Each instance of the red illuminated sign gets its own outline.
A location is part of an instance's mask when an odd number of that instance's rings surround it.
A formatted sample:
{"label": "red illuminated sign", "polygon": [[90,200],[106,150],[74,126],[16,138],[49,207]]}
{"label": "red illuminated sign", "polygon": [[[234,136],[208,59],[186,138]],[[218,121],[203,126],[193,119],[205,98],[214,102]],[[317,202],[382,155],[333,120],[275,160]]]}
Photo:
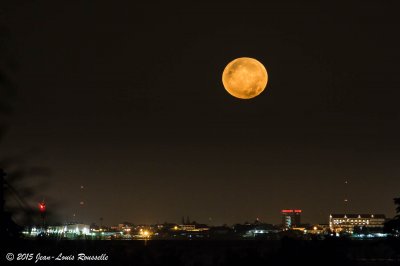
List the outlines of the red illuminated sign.
{"label": "red illuminated sign", "polygon": [[291,210],[285,209],[280,212],[285,213],[300,213],[303,211],[298,209],[294,210]]}

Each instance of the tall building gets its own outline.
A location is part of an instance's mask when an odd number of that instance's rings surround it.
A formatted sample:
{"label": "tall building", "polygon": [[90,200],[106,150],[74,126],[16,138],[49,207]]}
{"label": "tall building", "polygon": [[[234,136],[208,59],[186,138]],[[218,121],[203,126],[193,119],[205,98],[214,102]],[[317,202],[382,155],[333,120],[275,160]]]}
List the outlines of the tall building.
{"label": "tall building", "polygon": [[355,227],[364,227],[376,231],[382,230],[386,219],[385,215],[381,214],[331,214],[329,217],[329,226],[332,231],[336,232],[340,232],[345,231],[343,232],[353,233]]}
{"label": "tall building", "polygon": [[300,226],[301,222],[301,216],[302,210],[296,209],[285,209],[281,211],[282,215],[282,226],[287,229],[295,227]]}

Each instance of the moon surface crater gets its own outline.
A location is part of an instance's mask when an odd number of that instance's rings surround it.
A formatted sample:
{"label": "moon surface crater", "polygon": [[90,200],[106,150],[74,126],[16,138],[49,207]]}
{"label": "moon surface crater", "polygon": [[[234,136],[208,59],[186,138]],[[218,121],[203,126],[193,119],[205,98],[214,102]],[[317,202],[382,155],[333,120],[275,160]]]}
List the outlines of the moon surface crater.
{"label": "moon surface crater", "polygon": [[228,93],[237,98],[244,99],[250,99],[255,97],[259,95],[265,88],[267,84],[268,80],[268,75],[266,70],[262,63],[255,59],[247,57],[241,57],[243,58],[238,58],[230,62],[225,68],[223,72],[222,79],[223,84]]}

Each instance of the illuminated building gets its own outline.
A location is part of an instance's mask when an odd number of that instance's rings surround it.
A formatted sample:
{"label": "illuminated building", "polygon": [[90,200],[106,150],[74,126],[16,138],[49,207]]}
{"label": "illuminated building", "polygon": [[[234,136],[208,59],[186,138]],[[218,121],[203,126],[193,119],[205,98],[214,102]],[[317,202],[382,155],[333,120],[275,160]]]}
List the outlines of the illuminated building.
{"label": "illuminated building", "polygon": [[298,227],[301,223],[301,216],[302,210],[296,209],[285,209],[281,211],[282,215],[282,225],[283,227],[288,229],[289,228]]}
{"label": "illuminated building", "polygon": [[207,225],[203,224],[199,224],[195,223],[197,224],[190,224],[192,225],[186,224],[180,225],[176,225],[170,228],[170,236],[173,238],[189,239],[194,238],[208,238],[209,236],[209,229],[210,229]]}
{"label": "illuminated building", "polygon": [[328,232],[329,228],[330,227],[326,224],[313,224],[315,225],[311,225],[305,228],[304,233],[310,234],[313,235],[320,235]]}
{"label": "illuminated building", "polygon": [[79,237],[86,236],[91,236],[92,234],[90,231],[90,226],[85,224],[65,224],[67,225],[55,226],[48,226],[46,229],[42,228],[35,228],[37,227],[29,228],[25,229],[22,233],[27,237],[36,237],[42,234],[45,236],[52,237],[62,238],[67,239],[75,239]]}
{"label": "illuminated building", "polygon": [[184,225],[178,225],[173,228],[175,230],[185,231],[190,232],[207,231],[209,230],[209,227],[205,225],[200,224],[194,225],[196,224],[191,225],[187,224],[182,224]]}
{"label": "illuminated building", "polygon": [[366,228],[374,230],[382,230],[386,219],[385,215],[381,214],[331,214],[329,218],[329,226],[331,230],[338,233],[344,231],[344,232],[353,233],[355,227]]}
{"label": "illuminated building", "polygon": [[196,229],[196,226],[195,225],[183,224],[184,225],[179,225],[179,230],[188,231],[192,231]]}

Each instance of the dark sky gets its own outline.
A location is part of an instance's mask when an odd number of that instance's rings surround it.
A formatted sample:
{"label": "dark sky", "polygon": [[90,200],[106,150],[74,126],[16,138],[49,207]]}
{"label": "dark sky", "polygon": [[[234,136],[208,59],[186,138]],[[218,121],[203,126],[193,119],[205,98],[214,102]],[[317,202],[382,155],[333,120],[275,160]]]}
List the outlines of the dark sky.
{"label": "dark sky", "polygon": [[[392,199],[400,194],[400,120],[400,47],[398,6],[395,1],[348,1],[344,4],[334,1],[250,1],[209,3],[202,1],[180,3],[165,1],[161,4],[153,1],[35,1],[9,0],[4,2],[2,15],[8,29],[14,58],[18,65],[13,77],[18,89],[19,98],[8,134],[2,143],[2,154],[21,154],[33,148],[36,152],[30,162],[52,169],[52,173],[48,189],[37,193],[38,201],[44,196],[61,202],[58,212],[66,221],[78,210],[81,196],[86,202],[85,210],[79,213],[87,222],[98,222],[101,216],[106,224],[128,221],[135,223],[178,222],[183,215],[200,222],[216,224],[252,221],[257,217],[270,223],[279,223],[281,208],[302,208],[305,222],[326,223],[330,212],[384,213],[391,217],[394,213]],[[244,56],[255,58],[264,63],[269,73],[269,82],[266,90],[258,97],[251,100],[239,100],[229,95],[222,86],[221,73],[231,59]],[[348,190],[349,206],[345,208],[343,200]],[[80,185],[85,186],[84,195],[80,196]]]}

